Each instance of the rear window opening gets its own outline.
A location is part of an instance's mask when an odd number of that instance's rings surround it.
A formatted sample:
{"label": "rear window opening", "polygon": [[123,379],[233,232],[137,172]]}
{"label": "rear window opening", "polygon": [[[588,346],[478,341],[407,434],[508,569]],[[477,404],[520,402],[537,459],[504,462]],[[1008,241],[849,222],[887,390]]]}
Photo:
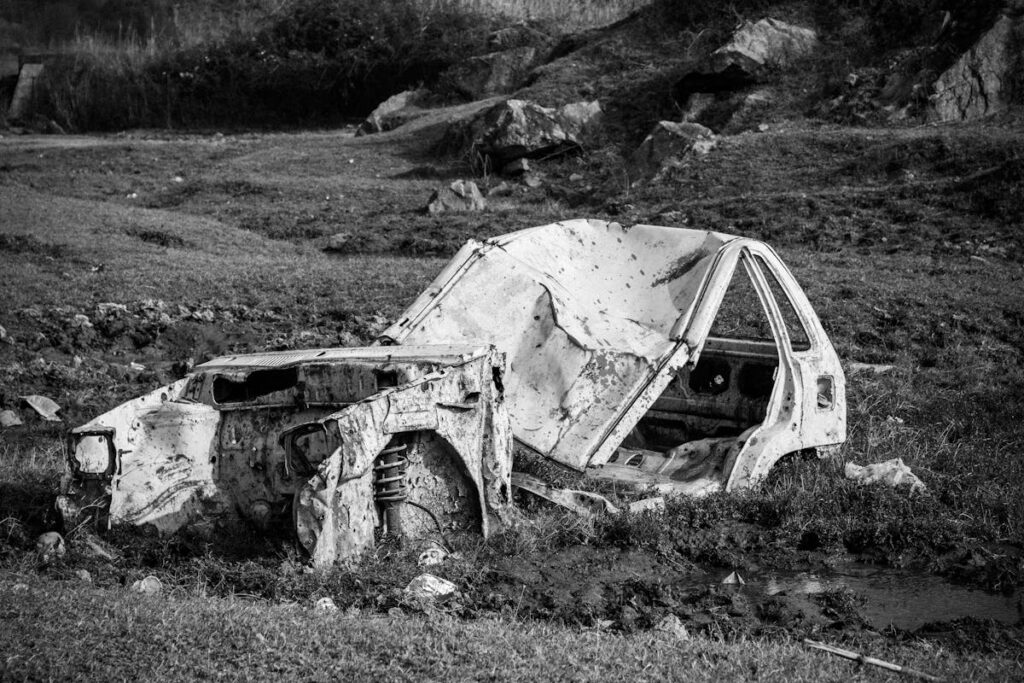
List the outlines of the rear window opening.
{"label": "rear window opening", "polygon": [[296,387],[298,383],[298,373],[296,368],[254,370],[242,380],[237,380],[223,376],[216,376],[213,382],[213,397],[215,402],[219,404],[238,403],[248,402],[267,395]]}

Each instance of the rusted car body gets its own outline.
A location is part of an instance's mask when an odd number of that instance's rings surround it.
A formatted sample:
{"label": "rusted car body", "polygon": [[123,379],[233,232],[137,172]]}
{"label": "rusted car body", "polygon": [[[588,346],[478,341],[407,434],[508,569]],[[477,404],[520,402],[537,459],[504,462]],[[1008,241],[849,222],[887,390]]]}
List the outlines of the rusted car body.
{"label": "rusted car body", "polygon": [[437,534],[437,527],[475,529],[486,536],[492,518],[503,518],[510,503],[511,438],[500,385],[504,359],[486,345],[447,345],[397,348],[377,347],[266,353],[218,358],[196,367],[189,377],[122,405],[71,431],[68,469],[57,504],[68,528],[89,517],[105,527],[118,524],[151,525],[165,533],[190,525],[224,525],[243,520],[265,530],[295,534],[320,566],[355,557],[374,544],[375,530],[416,539]]}
{"label": "rusted car body", "polygon": [[483,242],[470,241],[382,337],[382,343],[399,344],[488,342],[508,357],[506,388],[513,432],[518,445],[572,469],[659,486],[662,490],[694,494],[748,487],[763,479],[774,464],[785,454],[844,442],[846,435],[845,381],[839,359],[808,299],[775,251],[762,242],[714,232],[644,225],[629,227],[593,220],[574,220],[515,232]]}

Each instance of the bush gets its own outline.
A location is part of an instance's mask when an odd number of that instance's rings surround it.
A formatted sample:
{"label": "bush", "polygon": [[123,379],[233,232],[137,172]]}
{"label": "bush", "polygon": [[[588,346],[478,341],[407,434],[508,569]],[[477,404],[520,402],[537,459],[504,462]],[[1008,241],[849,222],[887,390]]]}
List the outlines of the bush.
{"label": "bush", "polygon": [[84,50],[47,70],[40,113],[74,130],[94,130],[160,126],[244,126],[321,125],[364,115],[387,96],[432,79],[457,60],[485,51],[491,21],[466,11],[443,8],[427,12],[408,0],[296,0],[280,12],[269,15],[252,34],[234,34],[189,47]]}

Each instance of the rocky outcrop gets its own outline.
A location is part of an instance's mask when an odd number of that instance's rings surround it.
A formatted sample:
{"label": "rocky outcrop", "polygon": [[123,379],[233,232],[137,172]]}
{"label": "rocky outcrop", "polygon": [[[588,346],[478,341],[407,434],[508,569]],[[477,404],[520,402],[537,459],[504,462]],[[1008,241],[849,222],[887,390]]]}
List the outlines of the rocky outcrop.
{"label": "rocky outcrop", "polygon": [[[774,19],[763,19],[757,22],[746,22],[735,32],[727,43],[714,51],[685,74],[676,85],[674,91],[675,99],[687,108],[697,107],[707,111],[716,110],[719,115],[715,118],[728,120],[731,113],[744,104],[741,98],[731,101],[734,94],[759,82],[773,69],[789,67],[797,60],[812,53],[818,45],[817,35],[813,30],[788,24]],[[709,108],[710,98],[700,96],[714,94],[719,104]],[[688,118],[705,121],[697,114],[692,113]]]}
{"label": "rocky outcrop", "polygon": [[492,169],[500,169],[516,159],[549,157],[580,149],[582,139],[588,131],[598,126],[603,112],[598,101],[571,103],[559,108],[544,107],[530,101],[510,99],[483,112],[469,122],[457,124],[449,129],[442,144],[443,151],[460,154],[469,154],[472,159]]}
{"label": "rocky outcrop", "polygon": [[525,83],[532,69],[541,62],[542,53],[535,46],[523,46],[469,58],[454,65],[444,72],[440,78],[441,88],[472,100],[513,92]]}
{"label": "rocky outcrop", "polygon": [[711,130],[697,123],[660,121],[631,156],[630,178],[635,181],[644,177],[656,175],[667,165],[680,162],[686,156],[692,154],[704,155],[716,145],[716,138]]}
{"label": "rocky outcrop", "polygon": [[428,93],[425,89],[416,89],[402,92],[392,96],[380,104],[374,110],[358,128],[356,132],[357,136],[382,132],[392,130],[422,115],[425,111],[417,106]]}
{"label": "rocky outcrop", "polygon": [[736,65],[752,72],[767,66],[782,67],[790,66],[795,61],[812,53],[819,43],[814,30],[785,23],[774,19],[766,18],[754,23],[746,22],[733,35],[728,43],[713,52],[710,58],[711,69],[721,70]]}
{"label": "rocky outcrop", "polygon": [[1021,35],[1024,31],[1020,21],[1002,16],[988,32],[950,68],[939,76],[934,85],[934,94],[931,99],[929,119],[941,121],[962,121],[975,119],[997,113],[1008,108],[1013,94],[1011,86],[1014,78],[1021,79],[1017,72],[1021,67]]}
{"label": "rocky outcrop", "polygon": [[486,208],[486,201],[475,183],[471,181],[460,180],[455,181],[448,186],[440,188],[433,193],[428,201],[427,212],[433,214],[454,211],[480,211]]}

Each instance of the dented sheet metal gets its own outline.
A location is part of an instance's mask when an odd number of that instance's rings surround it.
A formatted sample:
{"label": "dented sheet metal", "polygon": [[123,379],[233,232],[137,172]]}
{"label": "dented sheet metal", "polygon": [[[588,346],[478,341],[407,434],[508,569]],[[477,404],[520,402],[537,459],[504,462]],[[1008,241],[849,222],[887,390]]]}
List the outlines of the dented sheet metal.
{"label": "dented sheet metal", "polygon": [[[381,486],[373,463],[384,448],[398,438],[405,453],[388,474],[400,474],[407,499],[427,511],[425,519],[411,520],[407,527],[414,536],[443,525],[488,532],[490,519],[502,517],[508,504],[511,466],[511,433],[499,382],[504,369],[503,357],[485,344],[313,350],[223,357],[197,367],[189,377],[122,405],[71,431],[68,469],[57,504],[68,528],[89,517],[105,528],[120,524],[149,525],[168,533],[190,524],[228,523],[243,520],[265,531],[290,527],[321,564],[353,558],[372,543],[380,515],[375,505]],[[338,439],[326,441],[309,430],[327,417],[341,432]],[[306,450],[290,460],[286,434],[299,436]]]}
{"label": "dented sheet metal", "polygon": [[470,242],[394,326],[385,331],[383,337],[396,343],[487,340],[507,355],[510,366],[508,397],[517,440],[532,449],[578,470],[605,461],[615,450],[607,437],[636,402],[653,403],[664,383],[654,383],[663,367],[684,365],[689,357],[680,336],[713,261],[730,237],[723,234],[640,225],[627,229],[615,223],[577,220],[516,232],[484,243]]}
{"label": "dented sheet metal", "polygon": [[[606,466],[622,443],[646,422],[675,423],[679,441],[664,445],[665,452],[693,439],[729,437],[733,445],[722,450],[723,456],[692,462],[692,452],[673,476],[610,464],[603,474],[646,481],[656,489],[696,495],[754,485],[786,453],[845,441],[845,382],[838,358],[806,297],[775,251],[758,241],[714,232],[644,225],[629,227],[593,220],[573,220],[516,232],[484,242],[470,241],[379,341],[384,344],[489,342],[506,354],[510,365],[506,381],[513,434],[520,445],[576,470]],[[753,286],[744,300],[757,308],[766,337],[711,337],[711,329],[736,276]],[[696,381],[702,354],[725,366],[721,393]],[[669,411],[655,404],[664,396],[678,404]]]}

